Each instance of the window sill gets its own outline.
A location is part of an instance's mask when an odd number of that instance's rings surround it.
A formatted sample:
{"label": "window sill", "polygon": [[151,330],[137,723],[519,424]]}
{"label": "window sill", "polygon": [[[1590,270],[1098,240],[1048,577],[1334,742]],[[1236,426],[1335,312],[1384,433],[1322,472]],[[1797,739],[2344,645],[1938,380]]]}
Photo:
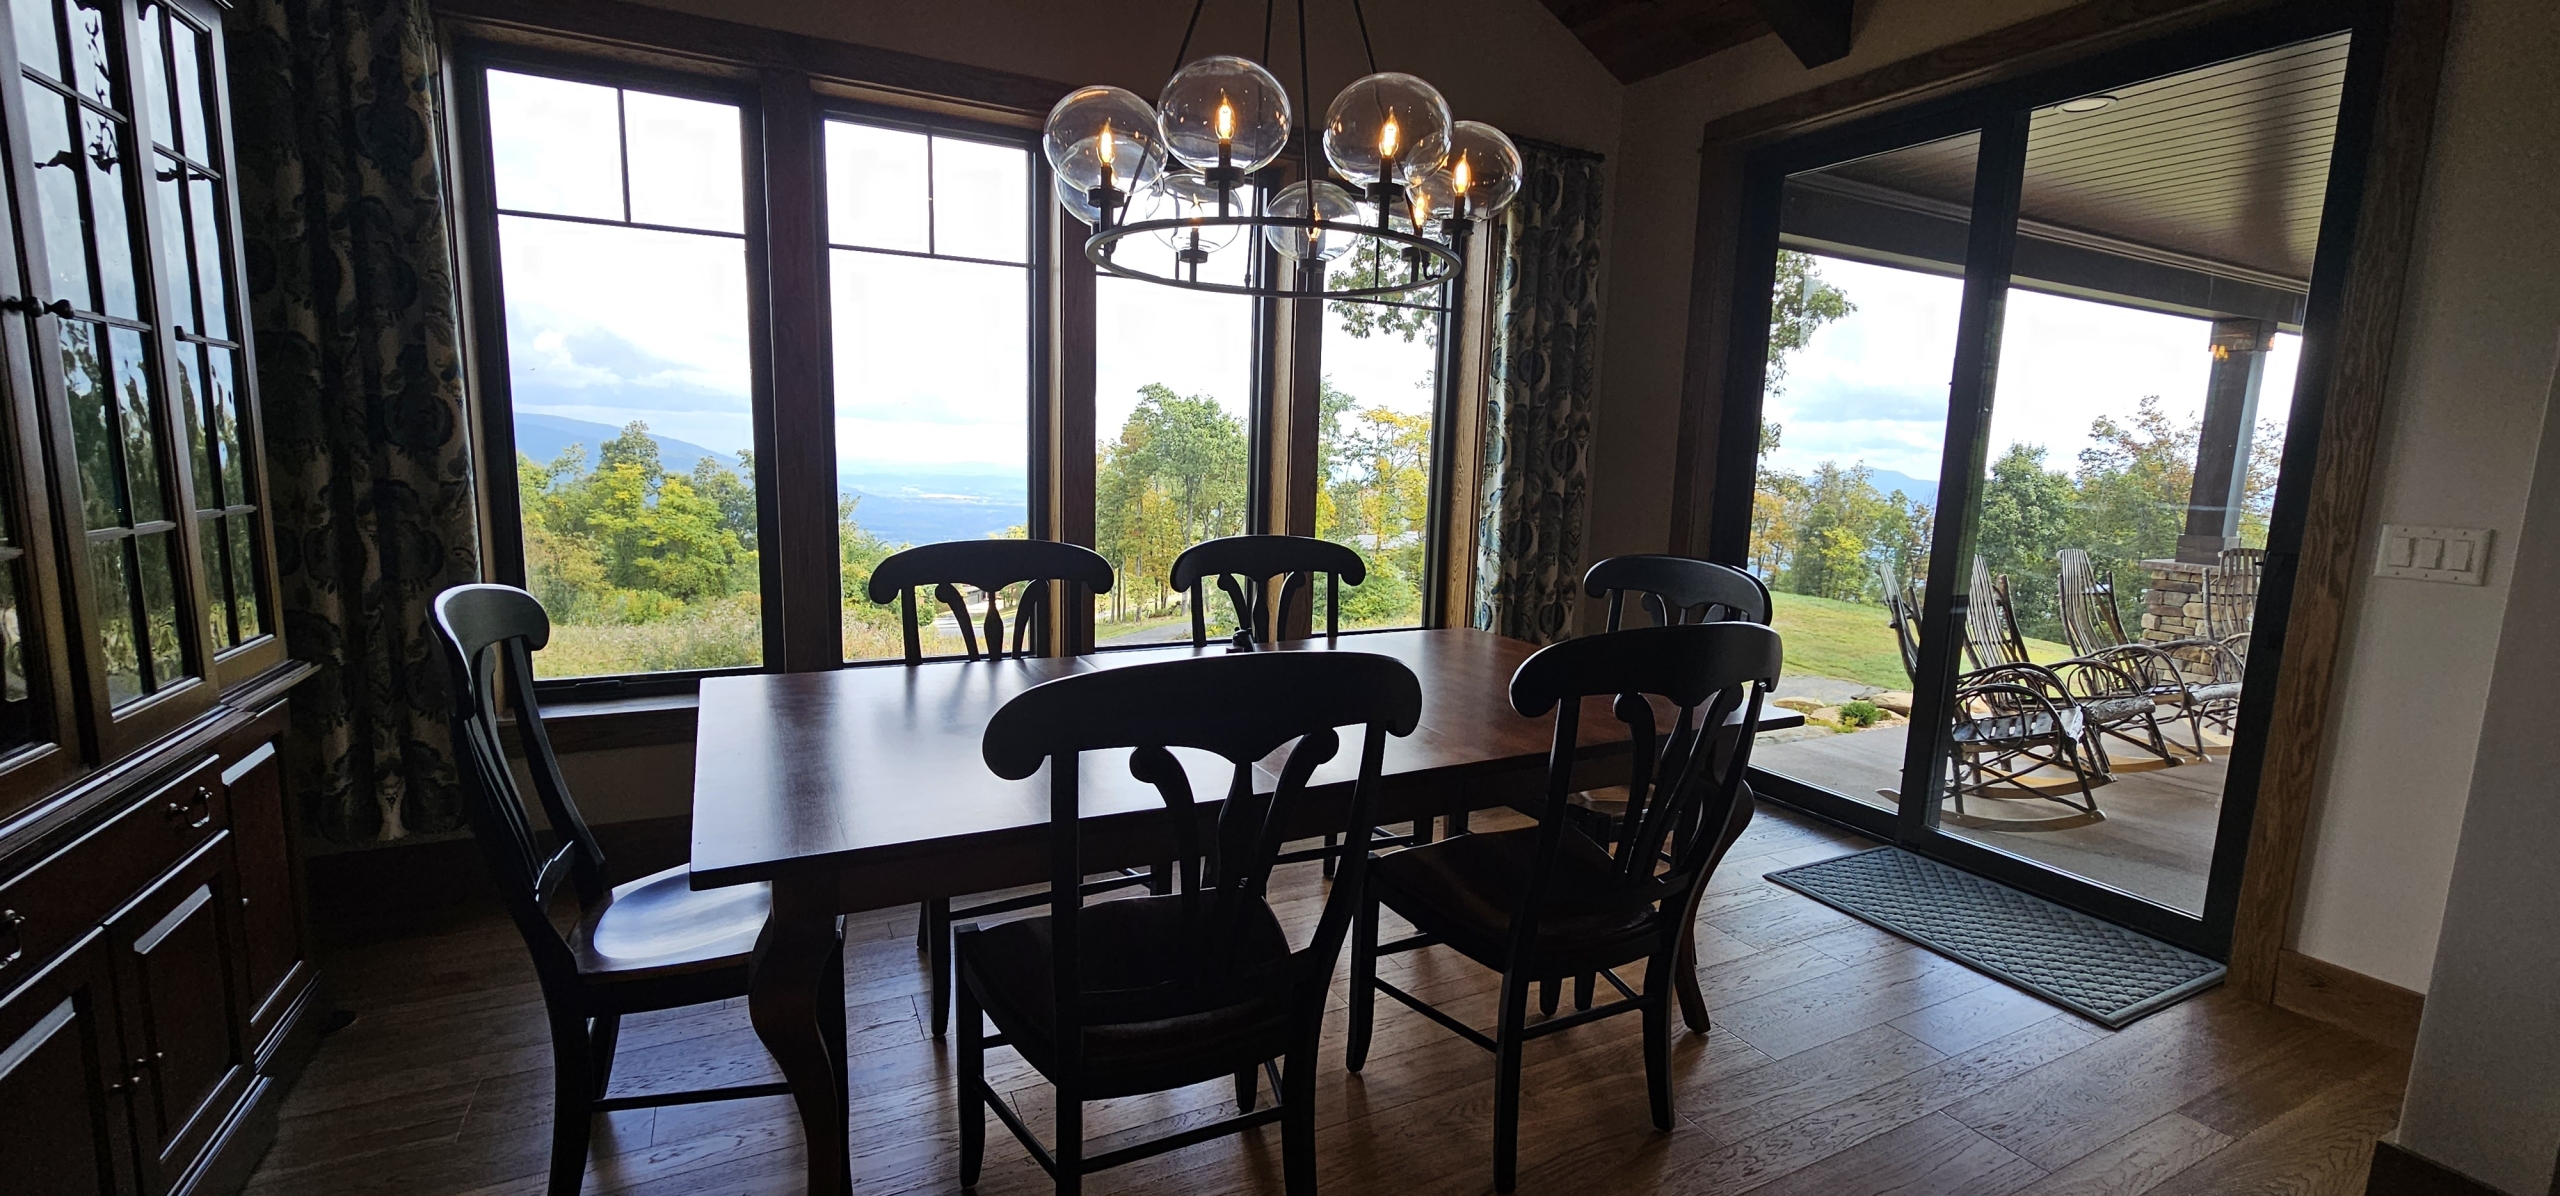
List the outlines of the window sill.
{"label": "window sill", "polygon": [[542,721],[555,753],[562,754],[693,743],[696,731],[697,695],[692,693],[663,694],[544,703]]}

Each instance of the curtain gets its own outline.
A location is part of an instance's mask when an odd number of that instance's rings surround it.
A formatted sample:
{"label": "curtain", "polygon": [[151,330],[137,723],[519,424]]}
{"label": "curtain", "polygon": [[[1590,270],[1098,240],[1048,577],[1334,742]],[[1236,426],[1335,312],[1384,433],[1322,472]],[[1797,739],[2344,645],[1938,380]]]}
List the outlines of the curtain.
{"label": "curtain", "polygon": [[446,587],[477,580],[475,513],[444,192],[437,151],[432,30],[423,0],[245,0],[227,20],[243,223],[287,651],[322,670],[295,694],[289,765],[308,830],[333,843],[384,840],[461,826],[463,810],[446,729],[447,671],[429,625],[431,598]]}
{"label": "curtain", "polygon": [[1487,408],[1483,422],[1482,506],[1479,512],[1476,625],[1539,644],[1567,635],[1579,589],[1598,358],[1601,191],[1601,159],[1591,153],[1523,140],[1524,185],[1493,227],[1499,274],[1494,284]]}

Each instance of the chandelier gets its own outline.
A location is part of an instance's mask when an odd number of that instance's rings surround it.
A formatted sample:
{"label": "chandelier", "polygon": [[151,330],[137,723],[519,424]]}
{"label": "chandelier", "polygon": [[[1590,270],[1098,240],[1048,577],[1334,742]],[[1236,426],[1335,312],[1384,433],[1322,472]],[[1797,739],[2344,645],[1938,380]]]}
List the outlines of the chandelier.
{"label": "chandelier", "polygon": [[[1320,141],[1325,171],[1318,170],[1318,135],[1308,127],[1305,0],[1297,0],[1299,103],[1270,71],[1248,58],[1222,54],[1186,61],[1205,0],[1197,0],[1173,72],[1153,104],[1124,88],[1082,87],[1058,102],[1046,120],[1044,144],[1060,205],[1091,228],[1084,253],[1097,268],[1118,276],[1197,290],[1268,297],[1378,300],[1438,286],[1458,274],[1473,222],[1499,212],[1520,189],[1523,169],[1518,151],[1504,133],[1479,121],[1453,121],[1446,101],[1432,85],[1408,73],[1378,71],[1359,0],[1352,2],[1371,73],[1346,86],[1326,111]],[[1204,281],[1199,268],[1228,247],[1265,245],[1294,266],[1286,283]],[[1153,235],[1173,247],[1172,270],[1158,271],[1128,262],[1114,250],[1129,238]],[[1328,279],[1324,264],[1357,251],[1368,268]],[[1269,58],[1270,0],[1266,0],[1264,58]]]}

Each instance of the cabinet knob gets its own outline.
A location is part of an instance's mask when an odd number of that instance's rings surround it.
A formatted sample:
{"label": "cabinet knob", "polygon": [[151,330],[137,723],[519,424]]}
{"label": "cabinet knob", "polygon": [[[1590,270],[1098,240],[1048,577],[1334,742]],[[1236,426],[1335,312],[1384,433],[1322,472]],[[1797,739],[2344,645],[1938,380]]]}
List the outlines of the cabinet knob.
{"label": "cabinet knob", "polygon": [[30,296],[17,296],[0,299],[0,310],[32,316],[51,314],[57,317],[69,317],[74,312],[68,299],[58,299],[47,304]]}
{"label": "cabinet knob", "polygon": [[28,919],[16,909],[0,909],[0,932],[6,932],[8,949],[5,955],[0,955],[0,969],[16,963],[24,956],[24,946],[21,928]]}

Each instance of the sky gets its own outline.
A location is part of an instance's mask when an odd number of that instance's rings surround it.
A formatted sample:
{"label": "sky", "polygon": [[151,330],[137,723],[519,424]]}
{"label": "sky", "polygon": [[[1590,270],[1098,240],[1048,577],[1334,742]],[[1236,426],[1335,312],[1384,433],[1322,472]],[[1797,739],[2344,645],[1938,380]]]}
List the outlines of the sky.
{"label": "sky", "polygon": [[[499,234],[515,408],[618,426],[640,418],[656,433],[730,453],[753,445],[750,343],[739,112],[728,105],[610,89],[494,71],[488,77],[497,198],[502,209],[674,226],[648,230],[503,214]],[[1031,277],[1024,264],[1031,151],[831,121],[827,135],[835,426],[840,466],[850,475],[967,474],[1020,478],[1027,461]],[[1114,436],[1148,381],[1215,398],[1241,417],[1251,384],[1251,301],[1105,277],[1098,293],[1097,431]],[[1327,338],[1326,375],[1365,403],[1427,411],[1433,352],[1424,340]],[[1239,276],[1244,247],[1230,244],[1214,255],[1206,276]],[[1149,245],[1123,251],[1169,265],[1171,246]],[[981,260],[936,260],[868,249],[960,255]]]}
{"label": "sky", "polygon": [[[1801,474],[1826,461],[1863,464],[1933,482],[1938,479],[1962,280],[1817,256],[1818,275],[1847,294],[1857,310],[1821,329],[1788,361],[1781,391],[1765,400],[1764,418],[1782,424],[1781,442],[1768,466]],[[2208,321],[2014,289],[2009,296],[1986,459],[1995,460],[2017,442],[2043,446],[2047,468],[2073,470],[2096,417],[2130,418],[2145,395],[2158,395],[2169,417],[2182,424],[2200,416],[2210,369]],[[2279,332],[2267,360],[2258,415],[2261,421],[2285,422],[2299,354],[2300,336]]]}

